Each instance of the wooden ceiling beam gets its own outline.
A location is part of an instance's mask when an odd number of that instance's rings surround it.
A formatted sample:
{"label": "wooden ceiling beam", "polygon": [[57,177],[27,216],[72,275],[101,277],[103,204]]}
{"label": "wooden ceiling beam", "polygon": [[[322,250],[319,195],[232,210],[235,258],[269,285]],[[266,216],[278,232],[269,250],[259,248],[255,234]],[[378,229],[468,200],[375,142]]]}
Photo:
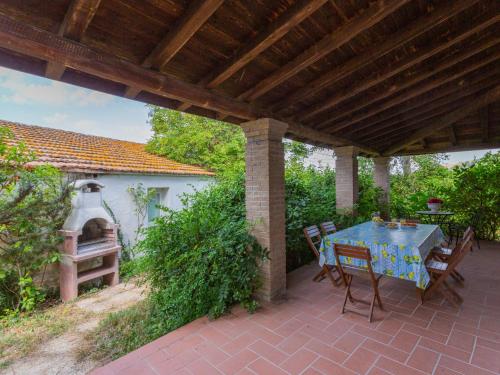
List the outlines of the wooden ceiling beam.
{"label": "wooden ceiling beam", "polygon": [[71,68],[98,77],[133,87],[175,100],[184,101],[200,107],[228,113],[236,117],[248,120],[268,116],[247,103],[243,103],[216,93],[211,92],[196,85],[184,82],[170,75],[152,70],[119,58],[101,51],[95,51],[84,45],[66,38],[4,16],[0,14],[0,47],[39,59],[56,63],[62,63]]}
{"label": "wooden ceiling beam", "polygon": [[346,133],[351,137],[356,138],[360,136],[365,137],[385,129],[394,127],[399,123],[407,123],[412,121],[416,118],[459,99],[489,87],[493,84],[498,81],[498,75],[500,72],[500,67],[495,67],[490,71],[482,71],[475,76],[468,79],[459,79],[443,89],[439,89],[431,94],[426,94],[412,99],[412,103],[406,103],[396,111],[392,111],[384,116],[379,116],[374,122],[363,124]]}
{"label": "wooden ceiling beam", "polygon": [[180,19],[155,48],[145,60],[143,64],[144,67],[153,67],[161,72],[168,63],[191,38],[205,23],[219,7],[223,4],[224,0],[197,0],[191,1],[186,11]]}
{"label": "wooden ceiling beam", "polygon": [[[376,145],[382,143],[386,145],[390,145],[391,141],[402,137],[403,135],[418,129],[424,124],[465,105],[476,97],[500,83],[500,78],[497,76],[488,78],[479,84],[472,87],[468,90],[460,91],[455,95],[451,95],[446,103],[441,102],[439,106],[433,106],[427,110],[422,110],[412,118],[407,120],[403,120],[393,125],[385,124],[381,127],[363,132],[361,137],[345,135],[345,136],[359,141],[364,143],[368,143]],[[465,123],[461,120],[460,125]]]}
{"label": "wooden ceiling beam", "polygon": [[[80,41],[88,27],[100,4],[101,0],[72,0],[72,1],[58,30],[58,35],[77,41]],[[64,72],[65,68],[64,64],[47,62],[45,74],[46,77],[56,80],[60,80]]]}
{"label": "wooden ceiling beam", "polygon": [[266,93],[283,82],[287,80],[316,62],[334,50],[347,43],[361,33],[374,25],[406,4],[410,0],[387,0],[383,1],[379,0],[362,13],[354,17],[299,55],[253,87],[241,94],[238,98],[244,100],[253,101]]}
{"label": "wooden ceiling beam", "polygon": [[480,110],[480,121],[482,133],[482,140],[483,142],[487,142],[489,138],[489,128],[490,114],[489,116],[490,110],[490,105],[486,106]]}
{"label": "wooden ceiling beam", "polygon": [[[280,119],[269,112],[252,104],[244,103],[203,88],[197,85],[184,82],[168,74],[152,70],[100,51],[95,51],[84,45],[47,31],[12,19],[0,14],[0,47],[8,50],[38,59],[58,63],[64,63],[72,69],[103,79],[138,88],[156,95],[171,99],[188,103],[198,107],[229,114],[237,119],[251,120],[268,117]],[[331,144],[335,146],[352,144],[369,154],[378,154],[377,150],[338,136],[334,136],[308,128],[297,123],[290,123],[288,130],[289,134],[316,142]]]}
{"label": "wooden ceiling beam", "polygon": [[305,114],[297,119],[302,122],[310,120],[321,113],[331,109],[338,104],[359,94],[385,81],[431,57],[436,55],[456,44],[463,41],[490,26],[500,21],[500,16],[497,15],[470,27],[464,32],[460,32],[451,39],[443,43],[437,42],[411,55],[406,59],[395,65],[389,66],[382,72],[375,72],[372,77],[362,81],[359,85],[350,86],[319,103],[315,104],[304,110]]}
{"label": "wooden ceiling beam", "polygon": [[423,138],[427,137],[442,129],[451,125],[470,114],[491,103],[500,99],[500,84],[480,96],[457,109],[428,124],[425,125],[402,140],[392,145],[383,152],[383,155],[390,156],[401,150],[407,146],[419,141]]}
{"label": "wooden ceiling beam", "polygon": [[[317,124],[316,129],[323,129],[327,128],[333,132],[338,132],[363,120],[368,119],[381,112],[452,81],[484,66],[500,58],[500,54],[496,53],[457,72],[446,76],[439,77],[427,82],[424,81],[437,74],[462,62],[467,59],[492,47],[500,43],[497,37],[483,43],[479,43],[475,48],[468,49],[451,59],[444,59],[444,61],[420,73],[408,80],[377,93],[364,102],[352,109],[352,113],[370,105],[379,102],[388,97],[394,97],[385,102],[379,103],[366,111],[356,114],[341,122],[335,122],[339,117],[333,116]],[[412,89],[400,95],[395,95],[399,92],[411,88]],[[343,113],[342,117],[346,117]]]}
{"label": "wooden ceiling beam", "polygon": [[[219,7],[223,4],[224,0],[198,0],[192,1],[184,13],[172,28],[144,60],[142,66],[146,68],[153,68],[157,70],[162,71],[166,65],[204,24]],[[139,94],[141,90],[135,87],[128,87],[125,91],[124,96],[130,99],[134,98]]]}
{"label": "wooden ceiling beam", "polygon": [[[243,44],[241,48],[237,49],[231,58],[218,69],[201,80],[198,84],[208,88],[214,88],[221,84],[252,61],[264,51],[283,37],[293,28],[303,21],[325,4],[329,0],[300,0],[293,5],[273,22],[269,24],[259,32],[254,38]],[[189,104],[183,103],[176,110],[184,111],[189,108]]]}
{"label": "wooden ceiling beam", "polygon": [[301,124],[290,122],[288,129],[289,132],[298,136],[298,138],[312,141],[318,144],[326,144],[334,146],[345,145],[350,145],[358,147],[361,151],[369,155],[378,156],[380,155],[380,152],[376,149],[359,142],[354,141],[340,136],[332,135],[312,129],[312,128],[301,125]]}
{"label": "wooden ceiling beam", "polygon": [[340,8],[336,2],[336,0],[329,0],[329,1],[331,5],[334,9],[335,11],[342,20],[342,21],[347,22],[348,20],[348,18],[343,10]]}
{"label": "wooden ceiling beam", "polygon": [[307,18],[326,3],[329,0],[299,0],[276,20],[259,32],[254,38],[243,44],[243,46],[235,52],[233,56],[217,70],[206,79],[206,83],[202,82],[209,88],[213,88],[218,86],[224,82],[284,36],[293,28]]}
{"label": "wooden ceiling beam", "polygon": [[463,105],[467,104],[467,101],[475,98],[474,94],[469,96],[461,100],[460,99],[456,100],[452,103],[424,113],[410,121],[401,123],[397,126],[387,127],[377,132],[373,132],[369,135],[363,136],[360,140],[361,142],[366,141],[374,145],[390,145],[393,140],[401,139],[401,137],[410,133],[415,130],[418,130],[423,124],[428,123],[450,112],[459,108]]}
{"label": "wooden ceiling beam", "polygon": [[464,140],[460,142],[460,145],[453,146],[444,148],[440,147],[436,148],[426,142],[425,146],[420,149],[402,150],[397,152],[392,156],[404,156],[426,154],[445,153],[449,152],[468,151],[484,149],[494,149],[500,147],[500,137],[497,137],[496,141],[494,140],[484,143],[479,142],[472,140]]}
{"label": "wooden ceiling beam", "polygon": [[285,100],[280,101],[273,106],[273,110],[280,112],[279,110],[287,111],[293,104],[312,96],[358,70],[411,41],[417,37],[451,18],[457,14],[475,4],[479,0],[468,0],[464,1],[453,1],[441,6],[424,16],[417,19],[411,23],[403,30],[398,31],[388,36],[380,43],[373,44],[361,54],[334,68],[310,82],[305,86],[288,95]]}
{"label": "wooden ceiling beam", "polygon": [[448,128],[449,132],[450,142],[452,146],[456,146],[457,144],[457,138],[455,130],[453,125],[452,125]]}

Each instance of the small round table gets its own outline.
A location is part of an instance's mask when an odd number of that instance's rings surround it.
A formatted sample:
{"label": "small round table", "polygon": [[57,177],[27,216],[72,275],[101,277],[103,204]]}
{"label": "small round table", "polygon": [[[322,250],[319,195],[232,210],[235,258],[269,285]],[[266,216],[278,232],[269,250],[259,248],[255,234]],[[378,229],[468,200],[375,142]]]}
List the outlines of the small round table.
{"label": "small round table", "polygon": [[436,225],[440,226],[445,225],[448,227],[448,236],[451,242],[453,237],[451,227],[451,223],[448,219],[455,214],[450,211],[417,211],[416,213],[421,216],[427,217],[426,222]]}

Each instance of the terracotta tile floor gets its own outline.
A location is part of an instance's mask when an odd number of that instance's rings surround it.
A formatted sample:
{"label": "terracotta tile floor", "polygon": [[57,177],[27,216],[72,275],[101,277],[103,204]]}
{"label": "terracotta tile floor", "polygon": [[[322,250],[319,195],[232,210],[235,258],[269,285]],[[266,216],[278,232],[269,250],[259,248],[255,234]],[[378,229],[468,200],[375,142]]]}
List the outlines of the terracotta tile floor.
{"label": "terracotta tile floor", "polygon": [[[314,263],[289,274],[287,300],[279,304],[265,306],[257,313],[250,315],[240,309],[234,309],[232,314],[211,322],[204,318],[195,321],[101,368],[94,370],[93,374],[298,374],[431,374],[448,375],[461,374],[474,375],[500,374],[500,243],[483,242],[480,250],[468,255],[461,269],[466,279],[466,287],[458,291],[466,299],[461,309],[455,309],[438,296],[422,305],[418,305],[414,285],[405,281],[385,278],[380,287],[386,312],[376,311],[376,320],[370,325],[365,318],[351,313],[339,314],[344,289],[333,289],[327,280],[315,284],[311,279],[318,267]],[[357,297],[367,296],[368,284],[355,280]]]}

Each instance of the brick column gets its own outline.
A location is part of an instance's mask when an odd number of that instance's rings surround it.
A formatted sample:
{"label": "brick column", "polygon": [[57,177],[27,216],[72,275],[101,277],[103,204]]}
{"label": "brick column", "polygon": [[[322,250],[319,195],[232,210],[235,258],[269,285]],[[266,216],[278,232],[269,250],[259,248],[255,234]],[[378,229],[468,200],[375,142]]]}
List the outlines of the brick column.
{"label": "brick column", "polygon": [[384,207],[383,214],[389,219],[388,215],[390,186],[389,167],[390,157],[375,157],[374,160],[374,181],[376,186],[381,188],[383,192],[380,203]]}
{"label": "brick column", "polygon": [[336,208],[339,213],[346,213],[350,212],[355,213],[354,206],[358,200],[358,160],[357,162],[358,148],[351,146],[346,146],[344,147],[337,147],[334,149],[336,157],[335,172],[336,170]]}
{"label": "brick column", "polygon": [[246,153],[246,207],[247,219],[253,226],[253,233],[261,245],[269,251],[270,260],[265,261],[261,266],[263,279],[263,285],[259,294],[264,300],[277,300],[284,295],[286,287],[285,207],[284,160],[284,148],[282,140],[288,126],[287,124],[267,118],[241,124],[247,138]]}

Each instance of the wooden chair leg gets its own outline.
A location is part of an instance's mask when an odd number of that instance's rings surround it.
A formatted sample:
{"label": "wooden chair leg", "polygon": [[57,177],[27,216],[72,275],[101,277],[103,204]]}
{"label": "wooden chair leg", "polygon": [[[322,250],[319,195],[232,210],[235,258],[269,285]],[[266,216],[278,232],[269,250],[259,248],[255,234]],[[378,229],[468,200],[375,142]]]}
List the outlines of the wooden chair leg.
{"label": "wooden chair leg", "polygon": [[372,321],[373,313],[375,302],[375,301],[377,298],[377,294],[374,290],[374,292],[370,305],[368,320],[370,324]]}
{"label": "wooden chair leg", "polygon": [[384,310],[384,309],[381,299],[378,289],[378,285],[377,287],[376,292],[376,298],[380,309],[383,310]]}
{"label": "wooden chair leg", "polygon": [[463,303],[463,298],[445,281],[444,280],[443,285],[448,291],[459,303],[459,304]]}
{"label": "wooden chair leg", "polygon": [[454,272],[453,270],[453,274],[461,280],[462,282],[466,280],[465,279],[459,272],[455,270]]}
{"label": "wooden chair leg", "polygon": [[416,288],[417,300],[421,301],[420,302],[420,304],[423,304],[424,300],[424,297],[423,290],[418,287]]}
{"label": "wooden chair leg", "polygon": [[341,313],[343,314],[345,313],[345,309],[347,302],[348,298],[352,304],[353,303],[353,299],[351,294],[350,292],[350,288],[352,280],[352,276],[350,275],[346,275],[347,282],[346,287],[345,295],[344,300],[342,307]]}
{"label": "wooden chair leg", "polygon": [[334,287],[338,286],[337,285],[336,281],[333,275],[331,270],[327,269],[325,271],[326,275],[329,279]]}
{"label": "wooden chair leg", "polygon": [[316,274],[313,279],[314,282],[319,282],[325,278],[326,277],[325,275],[325,271],[322,267],[321,271]]}
{"label": "wooden chair leg", "polygon": [[462,287],[464,286],[463,283],[464,280],[462,275],[461,275],[456,271],[454,271],[450,273],[450,276]]}

